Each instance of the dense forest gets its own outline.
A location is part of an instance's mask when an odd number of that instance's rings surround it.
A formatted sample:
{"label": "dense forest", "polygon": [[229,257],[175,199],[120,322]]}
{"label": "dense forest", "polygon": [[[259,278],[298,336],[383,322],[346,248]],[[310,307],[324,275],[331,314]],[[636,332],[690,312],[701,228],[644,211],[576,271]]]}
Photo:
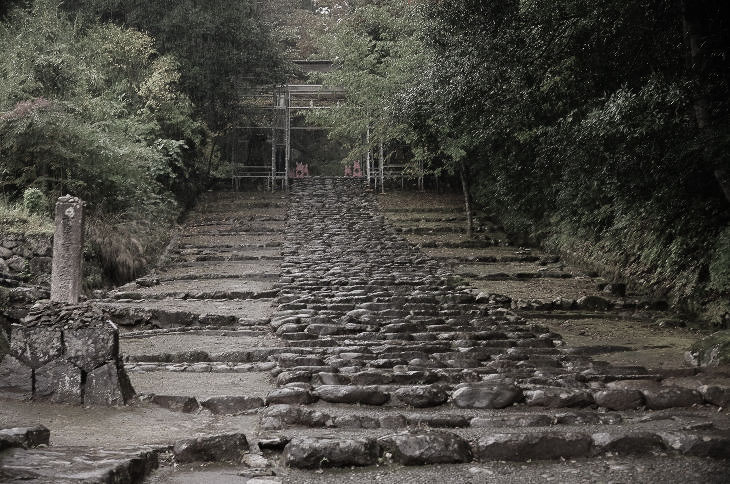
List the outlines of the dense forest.
{"label": "dense forest", "polygon": [[[518,243],[540,243],[599,269],[604,274],[646,284],[691,310],[704,303],[707,317],[715,320],[730,309],[730,90],[730,4],[722,0],[675,1],[669,0],[607,0],[399,1],[348,2],[351,11],[323,35],[322,49],[339,66],[326,82],[348,88],[349,102],[322,120],[339,128],[333,134],[348,143],[354,153],[385,143],[387,156],[421,160],[434,172],[444,171],[459,175],[476,210],[502,222]],[[362,143],[369,128],[369,147]]]}
{"label": "dense forest", "polygon": [[[123,282],[142,272],[163,244],[172,223],[206,185],[212,159],[219,156],[216,143],[243,113],[236,94],[246,86],[284,82],[287,72],[284,50],[273,34],[274,22],[257,3],[236,0],[131,2],[102,0],[28,1],[3,2],[0,17],[0,187],[5,215],[26,208],[50,215],[52,199],[69,192],[87,201],[89,235],[90,283]],[[33,207],[17,207],[17,203],[29,189],[35,193]]]}
{"label": "dense forest", "polygon": [[67,191],[88,200],[93,254],[104,277],[118,283],[141,271],[166,228],[204,187],[223,152],[220,142],[246,112],[239,95],[246,87],[284,82],[293,72],[288,60],[308,57],[334,60],[337,69],[317,81],[347,89],[348,98],[336,109],[320,113],[310,120],[334,127],[329,139],[348,148],[353,158],[370,149],[405,163],[424,164],[430,173],[446,174],[461,182],[470,211],[500,221],[519,244],[541,244],[593,266],[607,276],[645,283],[690,310],[701,310],[711,320],[730,310],[730,4],[723,0],[449,0],[196,0],[131,2],[122,0],[3,0],[0,7],[0,183],[5,211],[18,204],[29,187],[40,192],[50,214],[50,200]]}

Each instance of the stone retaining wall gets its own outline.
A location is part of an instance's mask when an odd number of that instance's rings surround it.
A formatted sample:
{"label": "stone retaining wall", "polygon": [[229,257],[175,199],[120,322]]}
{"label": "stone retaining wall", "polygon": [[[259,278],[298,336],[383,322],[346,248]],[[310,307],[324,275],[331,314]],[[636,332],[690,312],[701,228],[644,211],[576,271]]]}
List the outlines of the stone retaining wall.
{"label": "stone retaining wall", "polygon": [[0,238],[0,279],[13,281],[22,280],[29,280],[39,283],[47,284],[50,280],[52,256],[53,238],[52,234],[44,235],[2,234]]}
{"label": "stone retaining wall", "polygon": [[90,405],[124,405],[135,395],[119,356],[118,329],[102,311],[89,305],[64,306],[57,303],[34,307],[21,323],[11,325],[9,332],[0,330],[0,395],[12,398],[47,400],[57,403],[66,403]]}

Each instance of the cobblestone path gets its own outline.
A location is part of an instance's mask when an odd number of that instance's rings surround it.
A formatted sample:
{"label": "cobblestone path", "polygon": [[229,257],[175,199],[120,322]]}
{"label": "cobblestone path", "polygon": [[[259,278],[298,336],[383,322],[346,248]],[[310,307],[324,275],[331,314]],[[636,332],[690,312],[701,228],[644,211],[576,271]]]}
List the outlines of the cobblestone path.
{"label": "cobblestone path", "polygon": [[[121,341],[131,379],[142,399],[135,412],[164,411],[172,427],[139,443],[176,445],[157,449],[161,466],[150,482],[400,482],[646,482],[650,481],[725,482],[730,474],[730,420],[726,412],[730,389],[693,369],[648,370],[638,366],[617,366],[597,361],[566,346],[558,335],[510,310],[508,301],[459,284],[443,262],[423,254],[399,235],[378,211],[374,196],[357,179],[313,178],[296,180],[285,205],[281,199],[214,195],[192,215],[159,270],[100,301],[126,328]],[[201,467],[200,461],[219,461]]]}
{"label": "cobblestone path", "polygon": [[[311,179],[298,181],[292,190],[277,310],[271,321],[273,331],[286,341],[291,353],[277,355],[276,384],[282,388],[269,395],[260,425],[265,429],[286,429],[292,426],[342,428],[341,437],[288,434],[293,438],[284,451],[283,463],[295,467],[374,465],[384,458],[406,465],[454,462],[580,458],[616,453],[645,454],[673,452],[718,457],[727,453],[728,434],[710,425],[694,425],[677,419],[657,425],[656,411],[680,407],[691,408],[710,403],[712,392],[728,393],[719,387],[698,385],[696,380],[671,378],[672,372],[657,374],[636,366],[613,366],[576,354],[562,343],[560,336],[503,308],[495,298],[479,300],[471,287],[454,287],[448,272],[437,262],[423,255],[394,233],[374,207],[374,199],[353,180]],[[727,419],[716,423],[726,429]]]}

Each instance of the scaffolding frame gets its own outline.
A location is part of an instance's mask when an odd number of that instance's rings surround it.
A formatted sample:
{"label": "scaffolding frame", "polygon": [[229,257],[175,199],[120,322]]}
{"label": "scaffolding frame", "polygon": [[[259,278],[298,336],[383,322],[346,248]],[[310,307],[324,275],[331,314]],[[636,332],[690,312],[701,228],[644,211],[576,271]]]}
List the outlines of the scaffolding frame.
{"label": "scaffolding frame", "polygon": [[[271,122],[269,126],[239,126],[238,129],[260,129],[269,132],[271,143],[271,162],[269,166],[250,166],[238,165],[234,155],[231,159],[232,167],[232,181],[234,189],[238,189],[241,180],[247,178],[265,178],[267,189],[273,191],[279,186],[286,191],[289,187],[289,176],[291,168],[291,131],[304,131],[327,130],[329,127],[309,126],[292,126],[292,117],[299,112],[318,109],[328,109],[345,97],[345,89],[328,87],[318,84],[285,84],[275,86],[255,88],[244,93],[243,98],[254,100],[248,109],[267,111],[271,113]],[[279,169],[277,161],[283,158],[283,166]],[[266,97],[270,98],[268,102],[262,102]]]}
{"label": "scaffolding frame", "polygon": [[[235,155],[231,157],[233,187],[238,191],[242,178],[265,179],[266,189],[274,192],[279,185],[284,190],[288,190],[290,182],[291,162],[291,139],[292,131],[314,131],[331,129],[329,127],[311,126],[292,126],[292,117],[297,113],[308,110],[331,109],[344,99],[346,90],[336,87],[329,87],[319,84],[288,84],[260,87],[247,90],[243,94],[243,99],[250,99],[249,108],[253,111],[259,110],[270,113],[270,126],[237,126],[238,129],[258,129],[268,133],[271,141],[271,165],[250,166],[239,164]],[[376,154],[371,142],[371,130],[369,125],[364,139],[368,147],[367,152],[363,154],[367,185],[384,193],[386,179],[392,180],[399,179],[403,188],[406,178],[416,177],[419,190],[424,191],[424,166],[420,162],[412,175],[407,172],[414,167],[403,164],[387,164],[384,154],[383,139],[378,140]],[[283,163],[277,162],[283,159]]]}

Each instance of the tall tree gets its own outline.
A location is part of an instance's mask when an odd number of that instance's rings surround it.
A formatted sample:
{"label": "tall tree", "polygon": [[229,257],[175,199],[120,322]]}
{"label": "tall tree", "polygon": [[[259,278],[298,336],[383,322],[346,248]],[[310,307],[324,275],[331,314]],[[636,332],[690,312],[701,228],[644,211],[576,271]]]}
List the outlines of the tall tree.
{"label": "tall tree", "polygon": [[155,0],[140,2],[129,2],[125,0],[66,0],[66,9],[148,32],[155,40],[157,49],[162,53],[172,54],[179,60],[181,69],[181,87],[191,98],[199,114],[213,131],[222,132],[243,114],[243,105],[239,96],[242,90],[252,86],[282,82],[289,70],[280,46],[272,39],[272,28],[261,5],[255,0]]}

